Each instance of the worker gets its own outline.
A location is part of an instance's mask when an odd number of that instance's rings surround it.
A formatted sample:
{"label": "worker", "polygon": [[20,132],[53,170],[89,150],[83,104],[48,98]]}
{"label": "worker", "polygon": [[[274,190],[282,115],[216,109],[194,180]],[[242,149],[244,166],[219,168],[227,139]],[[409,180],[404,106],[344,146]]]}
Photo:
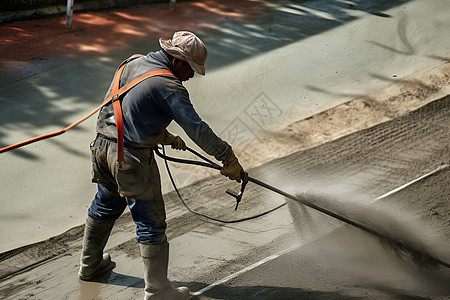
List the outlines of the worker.
{"label": "worker", "polygon": [[[174,76],[166,74],[152,77],[141,82],[128,91],[122,99],[123,123],[124,163],[118,164],[118,150],[116,120],[112,104],[105,105],[99,112],[96,129],[97,133],[95,140],[91,143],[92,181],[97,184],[98,190],[88,210],[79,273],[79,279],[88,281],[114,267],[110,255],[103,252],[114,223],[128,206],[136,226],[136,238],[139,244],[144,266],[145,299],[189,299],[189,290],[185,287],[174,288],[167,277],[169,245],[166,235],[166,214],[161,189],[160,177],[153,151],[157,144],[168,145],[177,150],[186,150],[186,144],[180,136],[168,132],[166,128],[173,120],[180,125],[192,141],[207,153],[223,163],[221,174],[240,183],[243,170],[230,145],[215,134],[208,124],[201,119],[193,107],[186,89],[181,83],[194,77],[194,72],[205,76],[205,61],[207,57],[207,50],[204,44],[193,32],[179,31],[174,33],[172,39],[160,38],[159,42],[162,49],[132,60],[125,65],[120,80],[120,87],[147,71],[161,69],[170,71]],[[111,94],[113,83],[104,97],[106,98]]]}

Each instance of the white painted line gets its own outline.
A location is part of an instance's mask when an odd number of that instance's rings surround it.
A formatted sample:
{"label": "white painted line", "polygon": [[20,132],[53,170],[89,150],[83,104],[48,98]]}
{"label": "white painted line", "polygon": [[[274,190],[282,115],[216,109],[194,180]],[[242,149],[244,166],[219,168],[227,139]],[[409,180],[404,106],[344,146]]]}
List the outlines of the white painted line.
{"label": "white painted line", "polygon": [[[277,258],[282,255],[288,253],[301,246],[302,245],[294,245],[261,260],[237,272],[232,274],[205,287],[195,292],[191,293],[192,296],[197,296],[217,286],[225,283],[238,276],[259,266],[265,263]],[[374,199],[378,200],[382,199],[397,192],[418,181],[424,178],[434,174],[448,168],[450,166],[445,164],[436,169],[416,179],[390,191]]]}
{"label": "white painted line", "polygon": [[387,197],[401,190],[414,183],[427,177],[443,170],[449,167],[449,165],[445,164],[436,169],[422,176],[417,178],[414,180],[386,193],[376,198],[375,199],[375,200],[379,200]]}
{"label": "white painted line", "polygon": [[270,256],[263,259],[237,272],[232,274],[209,285],[197,291],[198,292],[191,293],[191,295],[196,296],[201,294],[211,289],[216,286],[223,284],[234,278],[263,264],[267,262],[277,258],[282,255],[292,251],[300,246],[301,245],[294,245]]}

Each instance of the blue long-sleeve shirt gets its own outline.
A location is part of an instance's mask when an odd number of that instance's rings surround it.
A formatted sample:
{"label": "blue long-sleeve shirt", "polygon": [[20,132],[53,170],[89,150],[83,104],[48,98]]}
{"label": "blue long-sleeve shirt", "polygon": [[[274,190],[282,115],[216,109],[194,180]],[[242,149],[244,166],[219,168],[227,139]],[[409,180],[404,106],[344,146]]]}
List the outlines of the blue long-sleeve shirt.
{"label": "blue long-sleeve shirt", "polygon": [[[135,86],[123,97],[122,106],[124,125],[124,143],[134,147],[154,147],[159,137],[165,132],[168,125],[173,121],[180,125],[189,137],[203,150],[220,161],[225,160],[231,153],[231,146],[216,135],[207,123],[200,118],[190,101],[188,92],[179,79],[166,75],[162,75],[149,78]],[[157,69],[165,69],[173,72],[172,66],[166,54],[161,50],[133,60],[126,65],[120,79],[120,87],[146,72]],[[97,132],[113,139],[117,139],[117,132],[112,103],[101,108],[97,122]],[[110,95],[112,87],[112,83],[106,95],[105,99]]]}

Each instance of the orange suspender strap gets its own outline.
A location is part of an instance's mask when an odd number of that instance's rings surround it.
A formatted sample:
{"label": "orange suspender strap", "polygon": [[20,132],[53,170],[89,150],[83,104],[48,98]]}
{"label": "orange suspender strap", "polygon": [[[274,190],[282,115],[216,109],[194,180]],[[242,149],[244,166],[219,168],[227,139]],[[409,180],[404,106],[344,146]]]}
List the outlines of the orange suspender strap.
{"label": "orange suspender strap", "polygon": [[117,132],[117,143],[118,147],[117,152],[117,159],[120,167],[124,159],[124,152],[123,129],[123,117],[121,105],[120,101],[123,95],[127,92],[132,88],[141,82],[151,77],[162,75],[169,75],[175,77],[172,72],[164,69],[159,69],[150,71],[136,78],[119,89],[119,84],[121,75],[126,64],[130,61],[139,57],[132,57],[122,63],[118,70],[113,83],[112,91],[110,95],[105,102],[105,104],[111,100],[113,104],[115,118],[116,122]]}

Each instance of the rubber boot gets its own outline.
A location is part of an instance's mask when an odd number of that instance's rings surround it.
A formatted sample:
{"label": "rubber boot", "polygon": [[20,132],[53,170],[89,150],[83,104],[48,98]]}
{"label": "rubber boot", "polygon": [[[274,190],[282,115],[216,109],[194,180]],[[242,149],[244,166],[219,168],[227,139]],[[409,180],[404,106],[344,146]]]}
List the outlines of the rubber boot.
{"label": "rubber boot", "polygon": [[103,254],[103,251],[112,229],[114,223],[104,222],[96,220],[88,216],[86,221],[82,254],[81,253],[80,269],[78,275],[81,280],[89,281],[98,275],[110,270],[115,266],[111,261],[111,256],[107,253]]}
{"label": "rubber boot", "polygon": [[143,258],[144,269],[145,293],[144,300],[176,300],[189,299],[190,295],[189,291],[187,287],[173,288],[167,277],[169,250],[169,245],[167,241],[161,243],[152,245],[146,245],[140,244],[141,254]]}

